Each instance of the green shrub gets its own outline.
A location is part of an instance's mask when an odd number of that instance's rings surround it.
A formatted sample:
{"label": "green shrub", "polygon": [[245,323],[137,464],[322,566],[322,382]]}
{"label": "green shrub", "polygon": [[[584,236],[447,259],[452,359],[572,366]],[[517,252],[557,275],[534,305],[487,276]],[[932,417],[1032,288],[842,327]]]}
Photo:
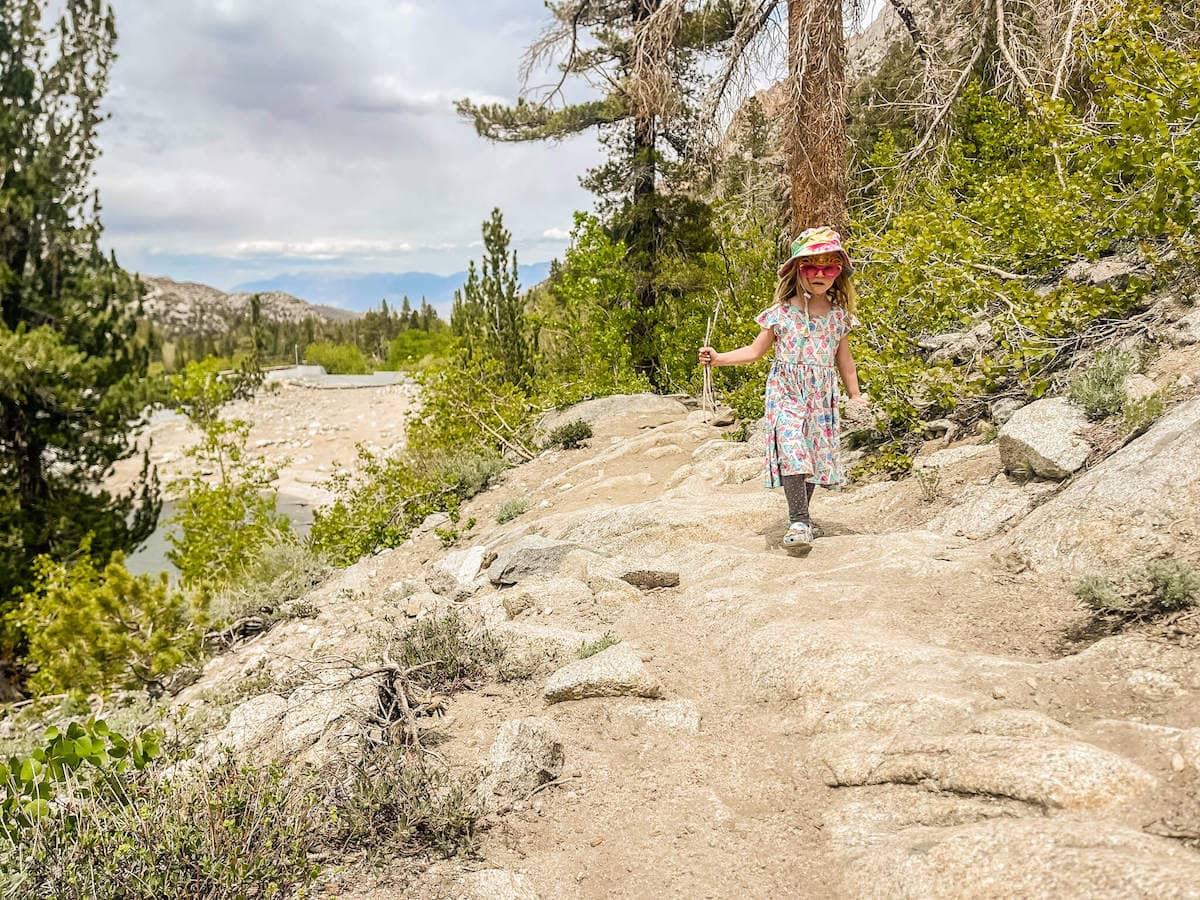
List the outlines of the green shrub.
{"label": "green shrub", "polygon": [[482,812],[471,785],[438,769],[400,754],[389,748],[383,748],[354,767],[343,797],[336,801],[337,816],[332,838],[336,844],[351,847],[364,846],[388,855],[430,852],[445,857],[473,853],[477,847]]}
{"label": "green shrub", "polygon": [[1127,601],[1120,594],[1111,579],[1105,576],[1094,574],[1082,577],[1074,586],[1074,594],[1095,612],[1103,613],[1127,610]]}
{"label": "green shrub", "polygon": [[1092,420],[1104,419],[1121,412],[1127,403],[1125,380],[1137,370],[1137,357],[1132,353],[1114,350],[1098,352],[1083,371],[1073,378],[1068,395],[1085,413]]}
{"label": "green shrub", "polygon": [[585,441],[593,436],[593,430],[590,424],[581,419],[557,427],[550,432],[545,443],[545,447],[560,447],[564,449],[579,449]]}
{"label": "green shrub", "polygon": [[330,375],[358,375],[369,374],[373,371],[368,359],[355,344],[320,341],[309,344],[305,351],[305,360],[308,364],[322,366]]}
{"label": "green shrub", "polygon": [[418,620],[411,630],[388,650],[388,655],[401,669],[410,670],[409,681],[431,692],[450,695],[494,674],[504,655],[504,646],[485,632],[472,630],[455,612],[442,616]]}
{"label": "green shrub", "polygon": [[1080,580],[1075,587],[1075,594],[1099,617],[1119,621],[1141,621],[1192,608],[1200,604],[1200,576],[1193,567],[1175,557],[1152,562],[1119,583],[1101,575],[1090,575]]}
{"label": "green shrub", "polygon": [[447,453],[414,452],[390,457],[373,453],[360,445],[354,470],[340,469],[327,483],[337,497],[332,504],[316,512],[307,543],[313,551],[337,565],[348,565],[378,549],[399,546],[430,513],[446,512],[455,517],[462,502],[487,487],[507,466],[496,454],[484,452],[473,453],[462,451]]}
{"label": "green shrub", "polygon": [[1162,394],[1156,393],[1145,397],[1136,399],[1131,398],[1126,401],[1122,408],[1122,427],[1128,437],[1135,437],[1145,432],[1163,413],[1165,406]]}
{"label": "green shrub", "polygon": [[150,771],[135,779],[111,779],[74,801],[79,812],[69,821],[62,817],[48,819],[25,835],[20,843],[3,851],[10,865],[4,896],[54,898],[58,900],[155,900],[166,897],[244,898],[285,896],[313,880],[320,868],[309,858],[322,847],[328,813],[309,779],[285,779],[279,768],[257,769],[225,758],[214,765],[189,768],[187,775]]}
{"label": "green shrub", "polygon": [[583,643],[580,647],[577,654],[580,659],[585,659],[595,655],[608,648],[617,645],[621,640],[611,633],[605,633],[602,637],[595,641]]}
{"label": "green shrub", "polygon": [[299,612],[294,603],[322,583],[332,571],[331,566],[302,542],[288,540],[269,544],[244,568],[238,578],[226,584],[213,594],[208,607],[212,630],[222,630],[247,617],[260,617],[266,627],[282,619],[296,616]]}
{"label": "green shrub", "polygon": [[402,332],[388,344],[387,369],[394,371],[413,371],[427,368],[434,364],[437,359],[448,356],[454,347],[454,336],[448,329],[433,331],[425,331],[417,329],[409,329]]}
{"label": "green shrub", "polygon": [[1152,562],[1146,566],[1145,577],[1148,583],[1148,594],[1154,611],[1165,613],[1175,612],[1190,608],[1200,603],[1200,575],[1192,567],[1177,559],[1170,558]]}
{"label": "green shrub", "polygon": [[140,771],[160,755],[160,733],[146,729],[130,739],[110,730],[105,721],[92,719],[85,722],[72,721],[63,728],[51,727],[44,733],[44,742],[23,757],[13,756],[4,770],[4,779],[0,784],[0,828],[11,840],[20,841],[28,829],[35,829],[54,819],[63,828],[73,828],[78,822],[76,814],[57,800],[60,791],[65,790],[74,799],[92,794],[95,785],[119,785],[119,777],[131,768]]}
{"label": "green shrub", "polygon": [[262,456],[245,452],[251,423],[241,420],[220,418],[220,409],[227,401],[248,396],[261,379],[253,372],[230,378],[219,377],[211,361],[191,363],[171,380],[171,406],[185,414],[200,431],[200,441],[184,452],[193,461],[192,473],[172,480],[168,488],[178,498],[168,523],[178,527],[168,533],[169,559],[179,569],[182,581],[189,586],[226,584],[260,556],[267,545],[289,539],[291,527],[287,517],[275,512],[277,467],[268,465]]}
{"label": "green shrub", "polygon": [[85,549],[75,563],[68,565],[42,557],[35,564],[35,582],[8,619],[27,639],[28,688],[36,694],[107,691],[116,688],[160,690],[168,675],[184,663],[200,657],[206,616],[202,598],[193,600],[171,589],[166,576],[132,575],[124,567],[122,554],[115,554],[107,565],[99,570]]}
{"label": "green shrub", "polygon": [[497,508],[495,515],[495,521],[499,524],[504,524],[515,519],[529,510],[529,502],[527,498],[523,497],[517,497],[502,502]]}

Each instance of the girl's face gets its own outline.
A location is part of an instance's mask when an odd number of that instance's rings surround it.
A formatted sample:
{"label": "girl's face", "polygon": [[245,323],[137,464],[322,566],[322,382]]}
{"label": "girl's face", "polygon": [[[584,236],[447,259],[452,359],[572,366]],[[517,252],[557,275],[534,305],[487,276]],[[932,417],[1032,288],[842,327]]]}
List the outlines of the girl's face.
{"label": "girl's face", "polygon": [[810,257],[803,257],[797,264],[798,277],[803,290],[814,296],[825,296],[843,270],[843,263],[839,254],[833,252]]}

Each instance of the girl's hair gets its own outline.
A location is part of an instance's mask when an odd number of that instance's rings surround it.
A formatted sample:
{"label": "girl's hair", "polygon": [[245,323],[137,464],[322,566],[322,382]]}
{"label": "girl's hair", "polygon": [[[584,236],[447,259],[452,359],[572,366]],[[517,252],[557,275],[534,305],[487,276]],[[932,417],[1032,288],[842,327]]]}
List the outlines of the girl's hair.
{"label": "girl's hair", "polygon": [[[842,306],[848,313],[855,314],[856,294],[852,275],[844,268],[830,288],[828,295],[831,303],[836,306]],[[799,294],[799,264],[791,267],[787,273],[778,280],[775,295],[775,302],[783,307],[793,298]]]}

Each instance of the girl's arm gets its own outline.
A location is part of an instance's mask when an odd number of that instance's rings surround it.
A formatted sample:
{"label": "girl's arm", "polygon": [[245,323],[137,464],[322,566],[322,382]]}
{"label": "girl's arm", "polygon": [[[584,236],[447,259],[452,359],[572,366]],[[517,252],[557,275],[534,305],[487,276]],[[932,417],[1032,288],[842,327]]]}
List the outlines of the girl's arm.
{"label": "girl's arm", "polygon": [[774,334],[772,329],[762,329],[756,339],[749,345],[723,353],[719,353],[710,347],[702,347],[699,352],[699,360],[702,365],[726,366],[752,363],[762,358],[774,343]]}
{"label": "girl's arm", "polygon": [[836,364],[847,391],[848,398],[852,400],[860,399],[861,395],[857,375],[856,365],[851,352],[847,338],[843,337],[839,344],[835,356]]}

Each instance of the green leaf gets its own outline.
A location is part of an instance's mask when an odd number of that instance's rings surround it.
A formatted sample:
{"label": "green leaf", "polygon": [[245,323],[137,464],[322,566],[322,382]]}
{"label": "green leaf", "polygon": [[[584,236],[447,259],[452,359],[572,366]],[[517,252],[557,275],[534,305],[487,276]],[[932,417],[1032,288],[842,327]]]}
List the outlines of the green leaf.
{"label": "green leaf", "polygon": [[35,820],[47,817],[50,815],[51,810],[49,802],[44,799],[37,799],[27,802],[21,809],[26,815]]}

